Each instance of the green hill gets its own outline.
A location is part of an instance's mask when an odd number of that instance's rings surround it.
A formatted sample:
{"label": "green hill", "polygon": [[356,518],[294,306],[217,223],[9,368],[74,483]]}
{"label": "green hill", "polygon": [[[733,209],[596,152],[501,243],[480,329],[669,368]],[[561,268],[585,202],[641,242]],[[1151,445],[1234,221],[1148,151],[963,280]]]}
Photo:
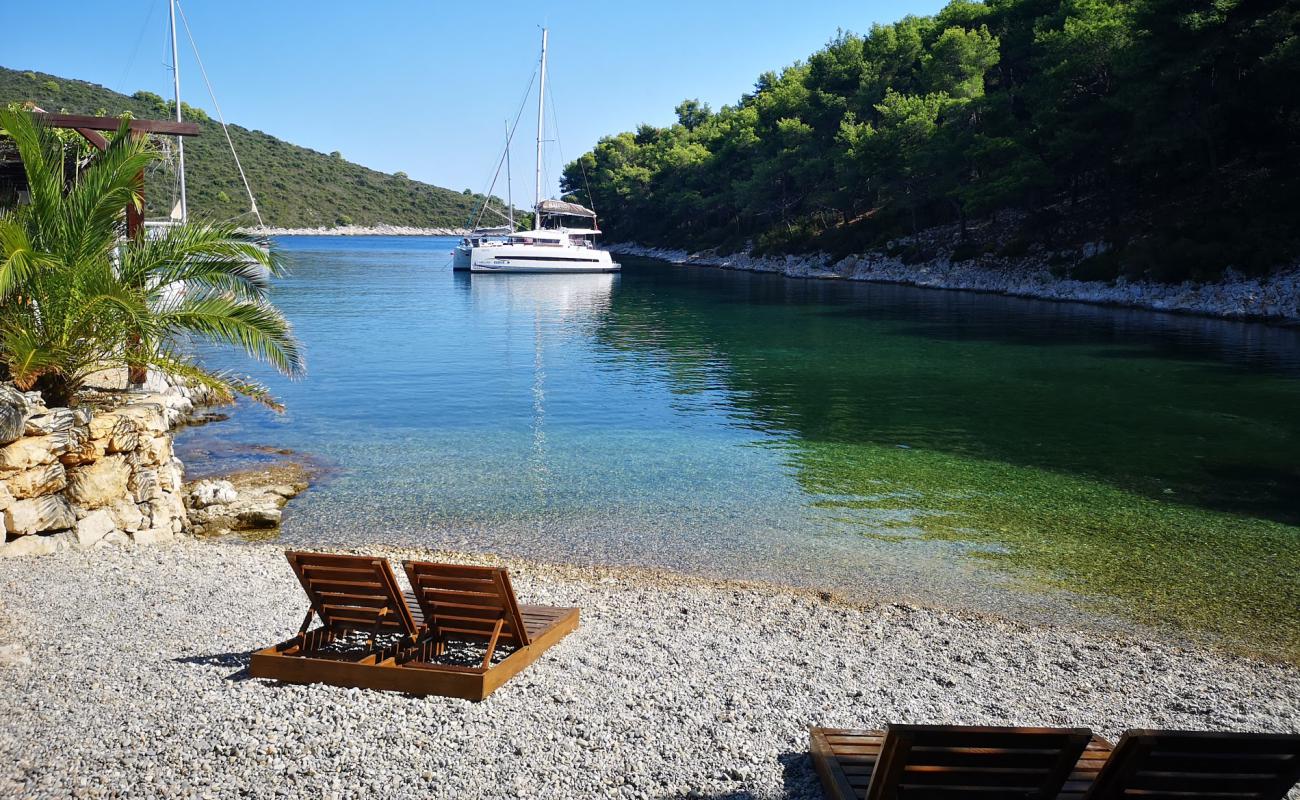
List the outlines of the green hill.
{"label": "green hill", "polygon": [[[482,197],[414,181],[401,174],[389,175],[346,161],[339,155],[322,153],[295,145],[258,131],[231,124],[228,128],[267,225],[289,227],[384,224],[437,227],[461,227]],[[97,85],[32,71],[17,71],[0,67],[0,104],[31,101],[44,110],[117,115],[127,111],[139,118],[166,119],[173,113],[168,102],[148,91],[126,96]],[[201,135],[187,139],[185,146],[189,209],[195,219],[226,220],[248,211],[248,201],[219,124],[186,103],[184,117],[201,125]],[[148,216],[165,216],[170,206],[171,172],[167,166],[147,178]],[[239,220],[254,222],[250,215]]]}
{"label": "green hill", "polygon": [[1081,254],[1070,275],[1085,279],[1213,280],[1229,267],[1255,275],[1296,262],[1300,243],[1300,4],[1280,0],[1201,2],[1154,0],[952,0],[934,16],[908,16],[860,35],[842,32],[802,62],[759,76],[752,91],[716,111],[693,99],[677,106],[677,123],[610,135],[565,170],[563,188],[602,213],[602,227],[611,238],[654,245],[777,253],[822,251],[842,254],[886,248],[915,263],[940,255],[929,243],[901,241],[928,228],[943,236],[954,260],[1025,253],[1036,247]]}

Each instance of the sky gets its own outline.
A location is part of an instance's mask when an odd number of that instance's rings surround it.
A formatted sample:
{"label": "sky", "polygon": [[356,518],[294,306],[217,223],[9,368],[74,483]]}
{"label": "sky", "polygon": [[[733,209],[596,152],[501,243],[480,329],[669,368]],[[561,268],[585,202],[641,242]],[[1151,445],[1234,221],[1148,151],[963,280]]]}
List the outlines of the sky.
{"label": "sky", "polygon": [[[458,190],[486,191],[504,142],[504,122],[514,116],[538,61],[541,26],[550,28],[548,102],[545,196],[556,195],[561,167],[607,134],[675,121],[673,109],[682,99],[697,98],[715,107],[736,102],[762,74],[807,57],[843,29],[859,33],[909,14],[933,14],[944,4],[933,0],[809,0],[802,2],[686,0],[634,3],[569,0],[560,3],[295,0],[179,0],[226,120],[323,152],[340,151],[347,159],[384,172],[404,171],[412,178]],[[23,37],[2,37],[0,65],[89,81],[129,95],[140,88],[171,97],[170,48],[167,31],[167,0],[0,0],[0,17]],[[512,149],[515,197],[527,196],[533,185],[536,95],[527,103]],[[213,114],[214,109],[181,27],[182,99]]]}

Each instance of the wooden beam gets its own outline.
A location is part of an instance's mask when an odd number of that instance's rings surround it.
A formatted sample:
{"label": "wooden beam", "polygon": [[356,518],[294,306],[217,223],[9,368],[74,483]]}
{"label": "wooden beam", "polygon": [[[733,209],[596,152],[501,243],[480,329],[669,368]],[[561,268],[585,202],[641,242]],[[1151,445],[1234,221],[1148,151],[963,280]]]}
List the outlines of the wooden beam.
{"label": "wooden beam", "polygon": [[[105,117],[89,115],[40,112],[31,112],[37,120],[51,127],[76,129],[80,131],[117,131],[123,121],[116,117]],[[191,136],[200,134],[200,128],[196,123],[161,120],[131,119],[128,126],[132,132],[183,136]]]}
{"label": "wooden beam", "polygon": [[106,151],[108,144],[107,139],[98,131],[86,128],[76,128],[75,130],[81,135],[97,149],[101,151]]}

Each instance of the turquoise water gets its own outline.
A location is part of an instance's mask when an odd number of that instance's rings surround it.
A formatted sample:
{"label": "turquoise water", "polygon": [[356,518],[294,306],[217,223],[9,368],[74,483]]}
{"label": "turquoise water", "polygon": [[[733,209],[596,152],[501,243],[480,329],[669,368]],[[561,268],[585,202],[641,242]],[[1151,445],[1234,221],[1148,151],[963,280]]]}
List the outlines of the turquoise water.
{"label": "turquoise water", "polygon": [[[315,544],[410,543],[587,563],[649,565],[711,575],[779,581],[866,598],[889,598],[997,611],[1017,617],[1145,626],[1294,660],[1300,659],[1300,331],[1257,324],[892,286],[797,280],[628,259],[620,276],[470,276],[449,271],[450,238],[286,238],[281,243],[296,265],[274,294],[308,348],[309,376],[293,383],[254,369],[288,408],[283,415],[241,405],[230,421],[185,432],[179,449],[194,474],[238,464],[247,446],[266,445],[311,453],[333,467],[329,478],[289,505],[283,541]],[[239,359],[208,353],[216,364],[248,369]]]}

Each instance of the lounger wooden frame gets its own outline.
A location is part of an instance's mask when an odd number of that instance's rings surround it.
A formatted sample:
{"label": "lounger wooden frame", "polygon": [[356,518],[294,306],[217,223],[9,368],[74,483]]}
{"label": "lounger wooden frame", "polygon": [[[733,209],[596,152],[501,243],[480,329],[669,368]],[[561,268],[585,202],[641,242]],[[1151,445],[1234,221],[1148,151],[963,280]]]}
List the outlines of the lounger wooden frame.
{"label": "lounger wooden frame", "polygon": [[1076,777],[1076,766],[1087,751],[1103,746],[1087,729],[891,725],[884,731],[813,728],[810,733],[810,753],[828,796],[837,800],[882,800],[973,797],[1055,800]]}
{"label": "lounger wooden frame", "polygon": [[[408,562],[406,571],[433,577],[412,583],[425,589],[403,595],[387,560],[358,556],[290,552],[285,553],[312,605],[299,633],[294,638],[253,653],[250,671],[253,676],[297,683],[316,683],[481,700],[540,657],[542,653],[579,626],[579,609],[517,604],[506,570]],[[434,663],[449,639],[485,638],[489,650],[482,663],[474,667]],[[477,599],[457,609],[429,600],[440,576]],[[342,634],[357,631],[368,635],[365,649],[343,655],[325,650]],[[496,663],[491,663],[494,652],[502,643],[515,645],[515,649]],[[501,588],[495,593],[480,592],[482,584]],[[320,617],[321,626],[309,631],[313,617]],[[488,607],[496,614],[488,621]],[[426,616],[425,608],[439,614]],[[379,634],[389,634],[386,643]]]}
{"label": "lounger wooden frame", "polygon": [[1300,735],[1214,732],[1145,730],[1134,729],[1123,734],[1087,793],[1086,800],[1124,800],[1131,797],[1146,800],[1281,800],[1300,779]]}
{"label": "lounger wooden frame", "polygon": [[[1059,800],[1279,800],[1300,780],[1300,735],[1142,730],[1130,730],[1114,745],[1099,736],[1092,736],[1055,796]],[[889,785],[887,761],[898,762],[897,749],[886,746],[887,739],[896,729],[961,730],[915,726],[891,726],[887,731],[815,728],[810,731],[810,751],[827,796],[836,800],[859,800],[892,796],[867,793],[875,789],[878,769],[882,787]],[[1005,787],[968,787],[964,794],[931,786],[913,785],[904,797],[1015,796]]]}

